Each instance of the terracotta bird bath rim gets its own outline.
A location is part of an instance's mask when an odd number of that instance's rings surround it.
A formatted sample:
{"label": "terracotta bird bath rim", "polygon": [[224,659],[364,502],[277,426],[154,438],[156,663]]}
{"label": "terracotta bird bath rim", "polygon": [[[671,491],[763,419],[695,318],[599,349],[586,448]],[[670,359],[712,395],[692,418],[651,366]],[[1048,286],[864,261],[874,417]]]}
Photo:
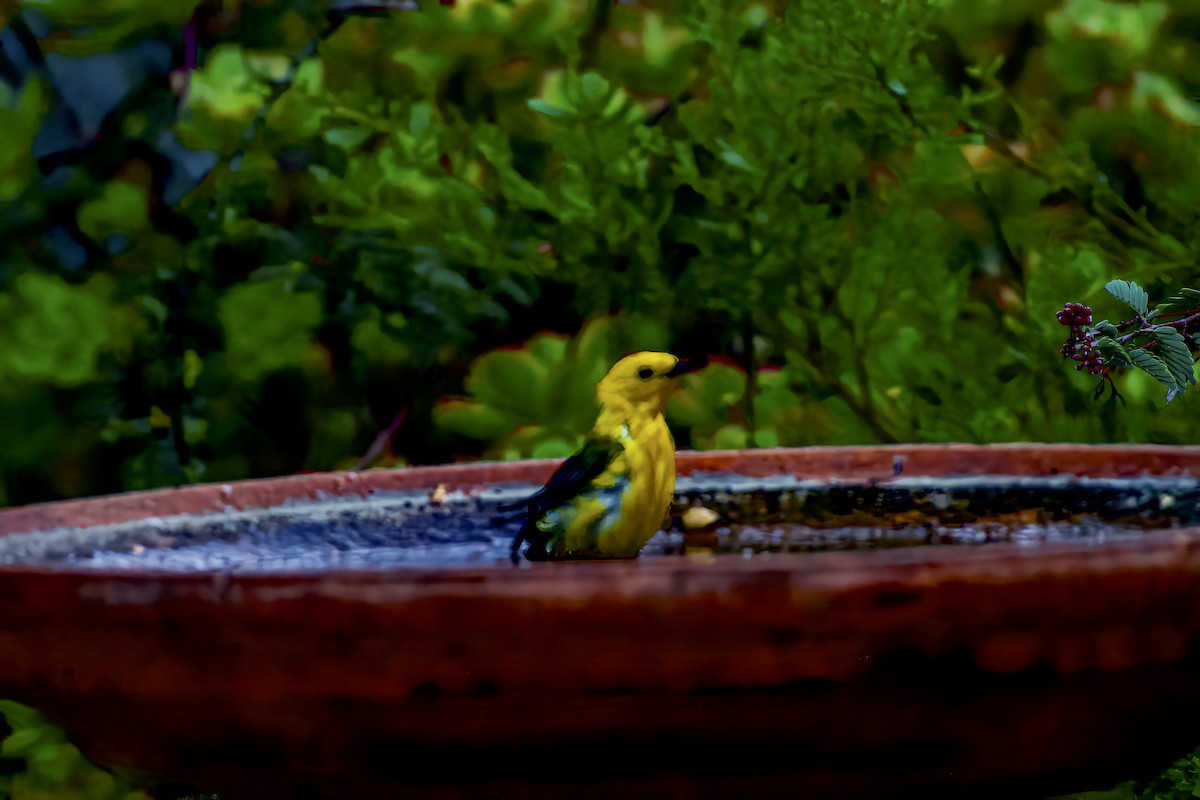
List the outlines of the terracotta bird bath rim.
{"label": "terracotta bird bath rim", "polygon": [[[979,475],[1024,476],[1073,475],[1088,478],[1200,475],[1200,447],[1164,445],[1011,444],[934,444],[781,448],[722,451],[678,451],[677,472],[682,478],[700,472],[733,473],[754,478],[784,474],[811,480],[885,482],[899,477]],[[554,459],[509,460],[360,471],[324,472],[156,489],[0,509],[0,535],[119,523],[148,518],[275,506],[285,502],[389,491],[435,490],[440,485],[449,490],[476,490],[485,485],[508,482],[541,484],[561,461]]]}
{"label": "terracotta bird bath rim", "polygon": [[[1178,514],[1187,524],[1110,540],[1100,537],[1028,547],[1013,543],[812,553],[660,557],[605,563],[464,563],[432,570],[421,566],[257,572],[93,569],[60,562],[0,563],[0,696],[30,703],[61,723],[89,756],[120,771],[188,781],[223,797],[591,797],[632,796],[1033,797],[1105,786],[1168,762],[1200,743],[1200,604],[1200,530],[1189,526],[1196,515],[1200,448],[1155,445],[947,444],[679,453],[680,480],[721,510],[720,476],[771,489],[781,509],[801,495],[855,513],[914,498],[949,514],[1018,496],[1024,505],[1054,502],[1066,491],[1145,515]],[[0,546],[62,529],[82,538],[150,520],[205,519],[258,509],[324,508],[358,495],[407,498],[420,509],[441,486],[450,496],[444,515],[501,491],[523,491],[547,478],[559,462],[542,460],[315,474],[140,492],[0,510]],[[579,767],[579,754],[605,751],[615,743],[638,756]],[[977,498],[955,489],[977,479],[991,482]],[[453,757],[457,772],[437,767]]]}

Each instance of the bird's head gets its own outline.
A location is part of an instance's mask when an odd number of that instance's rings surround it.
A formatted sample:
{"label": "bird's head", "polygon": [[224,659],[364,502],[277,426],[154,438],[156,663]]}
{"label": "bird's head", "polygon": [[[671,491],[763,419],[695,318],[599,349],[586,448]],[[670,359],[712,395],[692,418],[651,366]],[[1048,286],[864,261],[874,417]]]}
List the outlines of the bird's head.
{"label": "bird's head", "polygon": [[669,353],[646,351],[625,356],[616,363],[598,385],[597,396],[601,403],[624,402],[638,406],[653,405],[660,411],[665,405],[670,393],[676,386],[678,377],[703,366],[703,361],[683,360]]}

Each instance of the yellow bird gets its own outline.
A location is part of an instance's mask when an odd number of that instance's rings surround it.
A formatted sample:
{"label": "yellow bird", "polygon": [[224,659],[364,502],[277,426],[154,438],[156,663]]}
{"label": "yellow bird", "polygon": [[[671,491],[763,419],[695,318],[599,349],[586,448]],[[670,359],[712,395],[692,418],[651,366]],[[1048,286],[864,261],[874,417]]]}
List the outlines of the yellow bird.
{"label": "yellow bird", "polygon": [[542,489],[517,505],[527,508],[526,520],[512,543],[512,559],[518,561],[522,543],[528,543],[525,556],[532,561],[567,558],[626,558],[635,557],[648,540],[658,531],[673,498],[675,481],[675,446],[663,413],[678,376],[704,365],[700,362],[684,361],[667,352],[641,352],[621,358],[597,385],[598,417],[581,450],[562,463]]}

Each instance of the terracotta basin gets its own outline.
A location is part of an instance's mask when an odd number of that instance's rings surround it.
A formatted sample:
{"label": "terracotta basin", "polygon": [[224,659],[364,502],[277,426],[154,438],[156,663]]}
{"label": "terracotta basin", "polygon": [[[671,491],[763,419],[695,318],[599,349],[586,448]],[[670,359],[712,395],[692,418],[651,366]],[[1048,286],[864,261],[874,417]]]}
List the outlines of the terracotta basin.
{"label": "terracotta basin", "polygon": [[[128,774],[189,782],[222,798],[515,797],[1032,797],[1101,787],[1165,765],[1200,741],[1200,529],[1176,527],[1124,538],[797,554],[645,557],[634,561],[508,565],[502,562],[356,569],[245,571],[98,570],[53,559],[0,566],[0,696],[28,703],[51,715],[94,760]],[[1200,448],[956,445],[837,448],[680,454],[680,473],[884,488],[922,477],[949,483],[970,475],[1105,487],[1104,480],[1173,481],[1176,488],[1200,473]],[[357,494],[480,489],[545,480],[556,464],[535,461],[301,476],[103,497],[0,511],[0,537],[68,527],[77,545],[111,525]],[[1170,501],[1195,512],[1195,493]]]}

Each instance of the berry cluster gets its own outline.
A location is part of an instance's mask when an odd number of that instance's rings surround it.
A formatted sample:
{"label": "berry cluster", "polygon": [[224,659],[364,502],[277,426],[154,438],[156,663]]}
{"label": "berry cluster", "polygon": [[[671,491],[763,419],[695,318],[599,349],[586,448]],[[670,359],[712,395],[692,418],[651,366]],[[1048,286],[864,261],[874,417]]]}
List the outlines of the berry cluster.
{"label": "berry cluster", "polygon": [[1070,332],[1066,341],[1059,351],[1064,357],[1077,361],[1076,370],[1086,369],[1091,374],[1099,374],[1104,371],[1103,357],[1095,346],[1095,333],[1084,326],[1091,325],[1092,312],[1089,307],[1076,303],[1066,303],[1061,311],[1057,312],[1056,316],[1060,324],[1070,327]]}
{"label": "berry cluster", "polygon": [[1070,326],[1074,329],[1080,326],[1090,325],[1092,320],[1092,312],[1091,308],[1081,304],[1068,302],[1064,304],[1064,309],[1056,313],[1056,317],[1061,325]]}

